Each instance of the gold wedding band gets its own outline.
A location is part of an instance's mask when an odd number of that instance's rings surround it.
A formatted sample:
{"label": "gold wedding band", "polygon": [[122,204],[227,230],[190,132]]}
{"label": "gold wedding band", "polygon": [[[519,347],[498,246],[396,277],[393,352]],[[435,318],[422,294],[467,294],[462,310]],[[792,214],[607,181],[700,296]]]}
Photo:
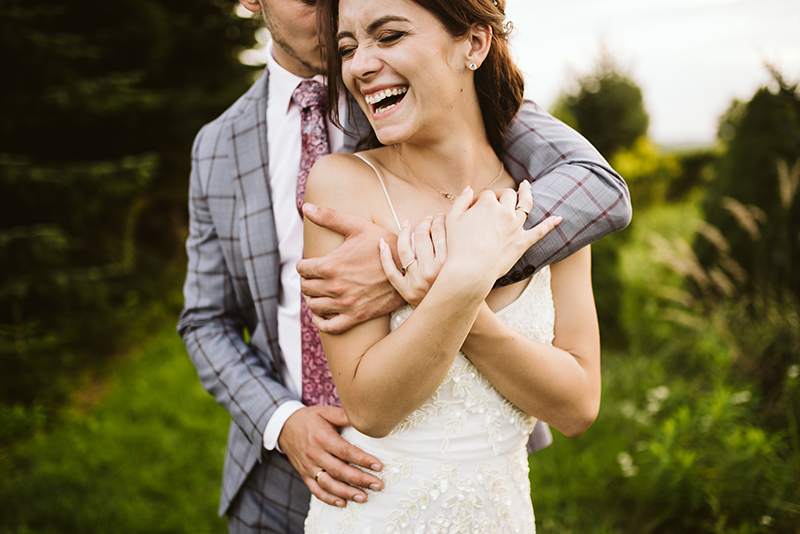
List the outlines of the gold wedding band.
{"label": "gold wedding band", "polygon": [[525,214],[526,220],[529,216],[530,212],[519,206],[518,206],[514,209],[516,210],[520,210]]}
{"label": "gold wedding band", "polygon": [[404,275],[406,274],[408,268],[416,261],[416,257],[411,260],[405,265],[401,267],[401,270]]}
{"label": "gold wedding band", "polygon": [[325,469],[321,469],[321,470],[317,472],[314,478],[315,478],[315,482],[317,482],[317,484],[322,473],[326,472]]}

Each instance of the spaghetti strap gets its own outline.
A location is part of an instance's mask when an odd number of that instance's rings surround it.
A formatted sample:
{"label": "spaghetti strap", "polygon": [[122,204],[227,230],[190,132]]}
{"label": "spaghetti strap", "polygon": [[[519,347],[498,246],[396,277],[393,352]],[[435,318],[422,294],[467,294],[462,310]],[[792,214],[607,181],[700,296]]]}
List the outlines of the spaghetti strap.
{"label": "spaghetti strap", "polygon": [[373,169],[377,175],[385,195],[386,199],[394,218],[399,230],[402,230],[402,227],[400,223],[390,198],[381,174],[375,166],[371,162],[361,155],[357,153],[352,154],[357,157],[363,161]]}

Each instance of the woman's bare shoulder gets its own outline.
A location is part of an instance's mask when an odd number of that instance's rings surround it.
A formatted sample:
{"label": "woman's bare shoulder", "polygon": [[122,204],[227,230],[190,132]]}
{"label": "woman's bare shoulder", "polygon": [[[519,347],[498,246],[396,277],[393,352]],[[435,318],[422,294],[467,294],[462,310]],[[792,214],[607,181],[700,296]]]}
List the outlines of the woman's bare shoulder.
{"label": "woman's bare shoulder", "polygon": [[314,204],[331,208],[363,217],[371,221],[369,207],[374,199],[374,195],[382,194],[374,171],[363,160],[352,154],[330,154],[318,160],[312,168],[308,178],[306,189],[306,201]]}

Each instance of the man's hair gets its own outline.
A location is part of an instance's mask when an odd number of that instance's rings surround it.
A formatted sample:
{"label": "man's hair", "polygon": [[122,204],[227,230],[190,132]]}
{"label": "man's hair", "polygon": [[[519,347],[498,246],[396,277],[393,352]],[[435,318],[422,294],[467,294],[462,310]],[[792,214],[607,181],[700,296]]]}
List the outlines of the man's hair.
{"label": "man's hair", "polygon": [[[511,24],[505,22],[504,0],[411,0],[435,16],[453,38],[466,38],[476,25],[485,24],[492,29],[492,42],[487,56],[480,68],[475,71],[474,82],[484,123],[489,141],[496,153],[500,154],[505,132],[522,104],[524,92],[524,78],[511,57],[508,41]],[[326,49],[328,85],[328,111],[333,123],[341,126],[338,114],[339,91],[342,86],[341,64],[336,37],[338,26],[339,0],[318,0],[318,27],[320,38]],[[375,146],[374,133],[372,141],[365,144]]]}

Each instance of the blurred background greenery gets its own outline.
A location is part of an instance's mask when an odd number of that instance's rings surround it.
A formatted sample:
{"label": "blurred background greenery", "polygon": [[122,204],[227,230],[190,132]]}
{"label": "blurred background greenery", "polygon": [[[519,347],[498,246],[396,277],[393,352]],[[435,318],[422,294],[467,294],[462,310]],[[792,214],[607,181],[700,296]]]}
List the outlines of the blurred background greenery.
{"label": "blurred background greenery", "polygon": [[[0,0],[0,41],[5,78],[0,87],[0,269],[0,533],[86,533],[225,532],[224,522],[215,516],[228,417],[202,389],[173,327],[181,305],[189,150],[195,132],[237,98],[259,72],[238,62],[239,54],[253,45],[259,19],[236,18],[231,0],[121,0],[109,5],[47,0],[33,4],[16,0]],[[648,139],[648,115],[639,85],[610,57],[602,56],[594,72],[578,78],[552,111],[591,140],[628,181],[635,209],[631,227],[594,245],[594,281],[603,339],[604,402],[596,425],[577,439],[556,438],[555,445],[531,457],[531,482],[540,533],[711,533],[800,532],[800,303],[800,94],[797,82],[772,69],[772,82],[745,101],[735,101],[721,118],[715,145],[669,152]]]}

